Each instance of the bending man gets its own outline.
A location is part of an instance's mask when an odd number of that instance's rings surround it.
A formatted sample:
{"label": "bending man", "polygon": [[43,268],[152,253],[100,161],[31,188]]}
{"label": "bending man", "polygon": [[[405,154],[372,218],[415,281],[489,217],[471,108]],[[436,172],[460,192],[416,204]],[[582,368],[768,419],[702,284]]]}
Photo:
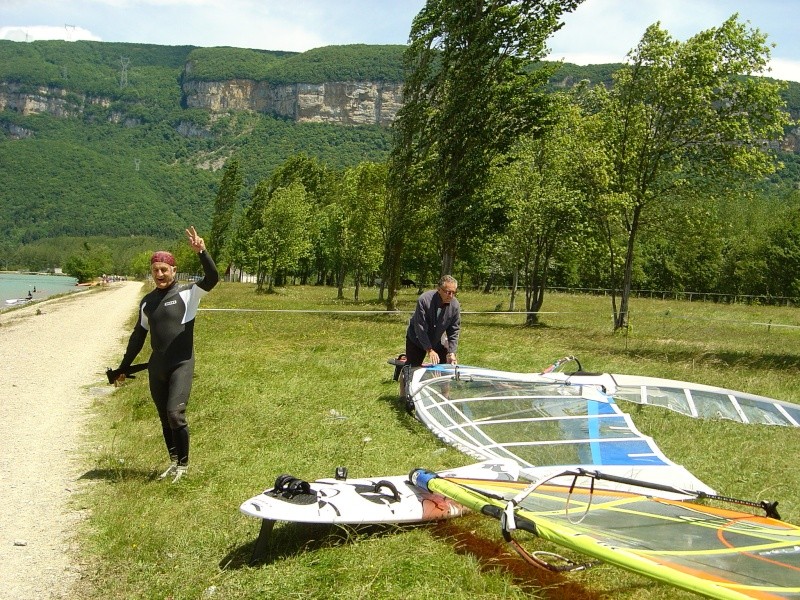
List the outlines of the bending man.
{"label": "bending man", "polygon": [[194,368],[193,332],[196,314],[201,298],[217,284],[219,277],[214,261],[206,251],[204,241],[191,226],[186,232],[191,247],[197,253],[205,276],[195,283],[179,284],[175,281],[176,265],[173,255],[164,251],[155,252],[151,258],[151,272],[156,288],[145,296],[141,302],[138,321],[131,335],[116,378],[119,382],[125,379],[124,373],[142,349],[149,331],[151,335],[152,354],[149,360],[148,370],[150,391],[160,419],[164,439],[171,463],[159,478],[174,476],[173,483],[181,479],[187,472],[189,459],[189,432],[185,414],[190,393]]}
{"label": "bending man", "polygon": [[[435,365],[440,363],[457,364],[457,349],[460,330],[460,305],[455,296],[457,289],[457,282],[451,275],[444,275],[440,280],[437,289],[423,293],[418,298],[415,311],[410,319],[406,334],[406,367],[420,367],[424,362]],[[400,396],[405,398],[405,376],[400,376]]]}

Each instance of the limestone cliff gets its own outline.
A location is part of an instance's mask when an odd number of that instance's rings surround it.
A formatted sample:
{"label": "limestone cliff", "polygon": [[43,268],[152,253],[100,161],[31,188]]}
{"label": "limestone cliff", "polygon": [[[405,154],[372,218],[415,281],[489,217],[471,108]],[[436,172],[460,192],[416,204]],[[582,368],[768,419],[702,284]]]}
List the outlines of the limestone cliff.
{"label": "limestone cliff", "polygon": [[58,117],[65,117],[76,116],[80,114],[81,108],[65,89],[50,87],[40,87],[32,91],[23,92],[17,84],[1,83],[0,88],[0,111],[7,110],[12,110],[24,115],[48,113]]}
{"label": "limestone cliff", "polygon": [[[208,82],[190,80],[182,84],[182,103],[184,107],[206,109],[214,113],[248,110],[287,118],[300,122],[313,122],[349,125],[363,125],[376,124],[387,126],[393,122],[402,103],[402,83],[370,82],[370,81],[311,84],[304,83],[277,85],[249,80],[236,80]],[[8,109],[26,115],[47,113],[62,118],[81,116],[87,104],[95,104],[107,108],[111,106],[111,99],[85,96],[62,88],[41,86],[33,90],[10,83],[0,82],[0,111]],[[133,125],[123,114],[115,113],[108,116],[109,121]]]}
{"label": "limestone cliff", "polygon": [[289,118],[299,122],[315,122],[351,125],[378,124],[387,126],[393,122],[402,103],[402,84],[379,82],[331,82],[319,84],[302,83],[279,85],[247,80],[232,80],[215,82],[193,81],[183,82],[182,89],[185,106],[219,112],[247,110]]}
{"label": "limestone cliff", "polygon": [[[63,118],[80,116],[84,111],[85,105],[95,105],[105,108],[111,107],[111,100],[100,96],[90,96],[78,94],[63,88],[51,86],[40,86],[32,90],[14,83],[0,82],[0,111],[11,110],[25,116],[36,114],[50,114],[54,116]],[[111,115],[108,120],[117,121],[124,119],[119,115]]]}

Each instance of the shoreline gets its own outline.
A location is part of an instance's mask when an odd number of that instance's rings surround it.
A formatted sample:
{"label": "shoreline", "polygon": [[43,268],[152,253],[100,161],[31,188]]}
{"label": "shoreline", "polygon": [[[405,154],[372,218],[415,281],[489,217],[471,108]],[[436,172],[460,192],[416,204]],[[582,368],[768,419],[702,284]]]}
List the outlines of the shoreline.
{"label": "shoreline", "polygon": [[57,293],[46,297],[40,298],[35,297],[23,303],[13,304],[0,303],[0,315],[24,308],[30,308],[34,306],[40,306],[46,302],[55,301],[63,298],[67,298],[76,294],[83,292],[91,288],[81,287],[75,290]]}
{"label": "shoreline", "polygon": [[104,372],[107,364],[119,359],[129,332],[128,325],[143,294],[142,283],[129,281],[91,288],[79,294],[72,292],[25,304],[0,313],[0,388],[4,396],[0,408],[0,495],[5,503],[0,520],[0,600],[69,598],[72,586],[81,576],[80,556],[76,531],[76,525],[86,517],[73,501],[87,483],[82,478],[89,467],[85,464],[86,430],[96,398],[114,391],[107,385]]}
{"label": "shoreline", "polygon": [[86,288],[79,284],[75,277],[63,274],[46,273],[27,271],[0,271],[0,313],[10,308],[16,308],[27,305],[35,301],[41,301],[79,291]]}

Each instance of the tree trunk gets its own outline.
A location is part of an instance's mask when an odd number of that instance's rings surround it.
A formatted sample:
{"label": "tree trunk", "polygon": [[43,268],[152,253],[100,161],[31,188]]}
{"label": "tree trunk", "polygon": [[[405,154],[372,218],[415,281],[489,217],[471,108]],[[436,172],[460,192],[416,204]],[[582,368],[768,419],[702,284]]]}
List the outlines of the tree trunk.
{"label": "tree trunk", "polygon": [[486,283],[484,287],[483,293],[488,294],[491,292],[494,275],[494,273],[490,273],[487,279]]}
{"label": "tree trunk", "polygon": [[263,292],[263,288],[267,275],[266,268],[259,259],[256,270],[257,292]]}
{"label": "tree trunk", "polygon": [[404,248],[403,240],[400,239],[391,244],[390,250],[387,254],[386,267],[386,271],[383,278],[387,291],[386,308],[390,311],[397,311],[397,295],[399,287],[403,248]]}
{"label": "tree trunk", "polygon": [[440,275],[452,275],[456,251],[455,247],[451,242],[444,245],[442,253],[441,270]]}
{"label": "tree trunk", "polygon": [[619,312],[615,315],[614,331],[627,328],[629,324],[629,301],[632,285],[632,277],[634,254],[635,239],[638,229],[638,223],[641,211],[641,205],[637,203],[634,209],[633,216],[629,233],[626,252],[626,256],[620,300]]}
{"label": "tree trunk", "polygon": [[518,290],[519,276],[519,269],[516,265],[513,270],[511,291],[509,305],[509,311],[515,311],[515,305],[516,295]]}
{"label": "tree trunk", "polygon": [[343,300],[344,298],[343,290],[345,275],[345,269],[343,266],[338,269],[336,273],[337,295],[337,300]]}

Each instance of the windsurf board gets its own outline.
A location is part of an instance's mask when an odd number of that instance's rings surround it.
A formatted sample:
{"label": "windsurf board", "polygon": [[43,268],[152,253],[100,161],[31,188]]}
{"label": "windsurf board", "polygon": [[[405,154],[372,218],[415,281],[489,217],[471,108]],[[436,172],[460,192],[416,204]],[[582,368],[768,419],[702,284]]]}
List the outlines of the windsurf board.
{"label": "windsurf board", "polygon": [[[282,475],[276,479],[276,485],[242,503],[239,510],[246,515],[265,520],[325,524],[355,524],[412,523],[445,519],[462,515],[467,511],[463,506],[439,494],[426,491],[412,484],[407,475],[349,479],[327,478],[306,482],[288,475]],[[486,479],[505,481],[517,481],[519,468],[515,462],[493,460],[440,472],[441,476]]]}

